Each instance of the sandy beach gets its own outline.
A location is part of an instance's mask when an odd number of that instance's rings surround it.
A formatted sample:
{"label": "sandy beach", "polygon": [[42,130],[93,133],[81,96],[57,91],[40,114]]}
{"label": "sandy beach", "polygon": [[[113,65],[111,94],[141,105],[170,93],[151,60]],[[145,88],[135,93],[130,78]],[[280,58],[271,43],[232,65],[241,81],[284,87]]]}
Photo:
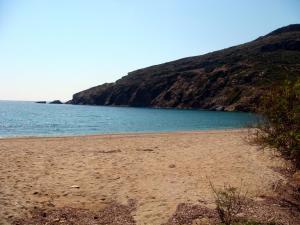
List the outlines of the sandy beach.
{"label": "sandy beach", "polygon": [[209,179],[217,188],[227,184],[239,187],[243,183],[247,190],[249,196],[272,195],[274,186],[278,181],[286,179],[281,174],[274,171],[274,167],[282,167],[285,163],[277,158],[272,157],[271,152],[258,150],[257,147],[249,145],[245,140],[247,130],[229,130],[227,131],[209,131],[139,134],[125,134],[43,138],[16,138],[0,139],[0,224],[8,224],[15,219],[25,214],[34,207],[71,207],[95,210],[99,210],[111,202],[126,204],[131,200],[136,201],[136,209],[133,216],[137,224],[158,225],[167,222],[168,218],[174,213],[178,204],[183,203],[203,203],[210,207],[214,207],[212,192],[209,186]]}

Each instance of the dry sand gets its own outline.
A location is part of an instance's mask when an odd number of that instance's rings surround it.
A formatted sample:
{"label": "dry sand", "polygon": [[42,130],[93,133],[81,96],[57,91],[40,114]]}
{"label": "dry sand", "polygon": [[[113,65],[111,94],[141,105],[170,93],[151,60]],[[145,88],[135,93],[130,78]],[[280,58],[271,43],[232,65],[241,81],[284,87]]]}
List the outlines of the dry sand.
{"label": "dry sand", "polygon": [[232,130],[230,131],[184,132],[172,133],[136,134],[101,135],[91,136],[45,138],[22,138],[0,139],[0,224],[7,224],[14,219],[21,216],[34,206],[68,206],[98,210],[113,201],[126,204],[130,198],[137,201],[137,209],[134,213],[134,217],[138,224],[157,225],[167,221],[174,212],[178,203],[194,203],[201,202],[212,206],[213,200],[209,185],[208,178],[217,186],[221,186],[225,183],[240,187],[241,179],[250,196],[266,194],[272,195],[274,184],[280,180],[285,180],[283,176],[276,172],[271,168],[283,166],[283,162],[277,158],[273,158],[269,152],[258,151],[256,147],[246,143],[244,139],[247,134],[246,130]]}

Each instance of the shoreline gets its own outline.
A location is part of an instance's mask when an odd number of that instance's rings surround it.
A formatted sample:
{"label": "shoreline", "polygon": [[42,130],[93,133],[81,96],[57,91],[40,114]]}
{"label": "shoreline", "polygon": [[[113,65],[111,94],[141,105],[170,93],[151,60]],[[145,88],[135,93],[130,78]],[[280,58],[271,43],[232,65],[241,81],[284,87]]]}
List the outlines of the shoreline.
{"label": "shoreline", "polygon": [[245,132],[249,130],[249,128],[227,128],[225,129],[221,128],[219,129],[197,130],[189,130],[167,131],[150,131],[132,132],[108,133],[86,134],[73,134],[59,135],[42,136],[44,135],[38,136],[0,136],[0,141],[3,140],[25,139],[35,139],[56,138],[68,138],[87,137],[93,137],[97,136],[101,137],[108,136],[130,136],[151,135],[156,135],[177,134],[189,134],[200,133],[198,134],[205,133],[212,133],[233,132]]}

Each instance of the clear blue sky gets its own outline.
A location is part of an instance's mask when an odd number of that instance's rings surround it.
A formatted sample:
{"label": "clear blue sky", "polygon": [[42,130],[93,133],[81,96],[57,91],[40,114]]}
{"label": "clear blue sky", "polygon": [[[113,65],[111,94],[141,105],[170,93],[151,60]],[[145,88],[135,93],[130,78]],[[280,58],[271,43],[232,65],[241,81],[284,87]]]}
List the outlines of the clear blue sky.
{"label": "clear blue sky", "polygon": [[184,57],[201,54],[250,41],[279,27],[294,23],[300,23],[300,0],[156,0],[6,0],[0,0],[0,99],[21,100],[51,100],[55,99],[68,100],[74,93],[105,82],[112,82],[136,69]]}

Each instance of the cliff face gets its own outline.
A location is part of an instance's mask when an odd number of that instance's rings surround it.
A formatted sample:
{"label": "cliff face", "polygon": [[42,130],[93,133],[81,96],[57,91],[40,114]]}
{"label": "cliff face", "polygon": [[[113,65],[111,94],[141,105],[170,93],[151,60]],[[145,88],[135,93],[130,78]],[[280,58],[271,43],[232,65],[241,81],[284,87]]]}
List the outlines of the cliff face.
{"label": "cliff face", "polygon": [[170,62],[134,71],[125,76],[113,83],[106,83],[75,94],[69,103],[74,104],[105,105],[111,105],[147,107],[202,108],[204,109],[238,111],[254,111],[260,97],[265,90],[277,84],[282,80],[286,78],[293,79],[300,76],[300,24],[281,28],[270,33],[251,42],[245,44],[198,56],[185,58]]}

